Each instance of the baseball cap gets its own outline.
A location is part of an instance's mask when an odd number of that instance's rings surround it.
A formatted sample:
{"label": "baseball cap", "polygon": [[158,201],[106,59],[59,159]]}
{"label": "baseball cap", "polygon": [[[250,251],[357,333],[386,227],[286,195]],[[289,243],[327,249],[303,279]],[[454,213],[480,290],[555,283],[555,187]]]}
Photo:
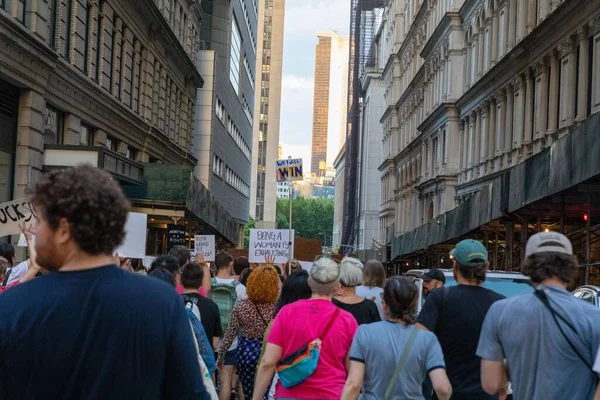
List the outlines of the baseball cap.
{"label": "baseball cap", "polygon": [[433,268],[426,271],[421,274],[421,279],[426,282],[430,281],[434,279],[442,282],[445,283],[446,279],[444,274],[441,270],[436,268]]}
{"label": "baseball cap", "polygon": [[467,239],[458,243],[454,249],[449,252],[459,264],[464,267],[479,267],[484,266],[488,259],[488,252],[481,242],[471,239]]}
{"label": "baseball cap", "polygon": [[556,232],[540,232],[531,236],[527,243],[525,256],[528,257],[534,254],[550,252],[555,252],[569,255],[573,255],[573,249],[570,240],[563,234]]}

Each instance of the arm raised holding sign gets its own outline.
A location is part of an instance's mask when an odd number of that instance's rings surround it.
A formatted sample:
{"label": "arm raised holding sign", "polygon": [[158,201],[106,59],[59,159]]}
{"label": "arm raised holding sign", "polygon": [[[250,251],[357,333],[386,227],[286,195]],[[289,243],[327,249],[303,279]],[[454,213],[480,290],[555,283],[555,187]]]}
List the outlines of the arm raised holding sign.
{"label": "arm raised holding sign", "polygon": [[18,225],[25,238],[30,255],[30,259],[28,261],[28,271],[20,278],[19,283],[24,283],[33,279],[41,271],[41,267],[37,264],[36,259],[37,254],[34,246],[32,242],[32,231],[31,233],[32,223],[28,227],[26,223],[23,223],[23,225]]}
{"label": "arm raised holding sign", "polygon": [[209,263],[205,261],[204,253],[198,252],[195,256],[196,262],[201,265],[204,271],[202,286],[201,286],[204,290],[207,297],[210,293],[211,289],[211,274],[210,267]]}

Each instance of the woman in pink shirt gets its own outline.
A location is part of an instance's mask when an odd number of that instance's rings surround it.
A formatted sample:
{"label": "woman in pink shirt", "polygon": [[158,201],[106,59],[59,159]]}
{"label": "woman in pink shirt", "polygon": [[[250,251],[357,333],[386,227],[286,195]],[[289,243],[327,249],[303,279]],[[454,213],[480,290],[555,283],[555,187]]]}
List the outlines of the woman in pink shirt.
{"label": "woman in pink shirt", "polygon": [[[329,258],[322,258],[313,264],[308,282],[313,294],[310,299],[297,301],[282,308],[275,318],[268,336],[265,351],[259,368],[254,391],[254,399],[259,400],[268,387],[279,361],[295,352],[309,341],[322,338],[320,355],[316,369],[313,374],[297,386],[287,389],[278,382],[275,397],[282,399],[341,399],[349,364],[349,349],[358,326],[354,317],[348,312],[341,310],[335,315],[337,308],[332,302],[333,295],[339,288],[340,266]],[[321,337],[327,325],[333,317],[336,317],[326,337]]]}

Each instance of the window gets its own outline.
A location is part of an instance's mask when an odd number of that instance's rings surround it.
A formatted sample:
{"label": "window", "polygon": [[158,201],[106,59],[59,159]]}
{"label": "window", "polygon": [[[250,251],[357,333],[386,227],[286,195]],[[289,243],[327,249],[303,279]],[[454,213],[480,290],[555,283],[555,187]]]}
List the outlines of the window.
{"label": "window", "polygon": [[83,146],[88,146],[93,145],[93,137],[94,129],[91,127],[87,125],[82,123],[81,125],[80,132],[80,144]]}
{"label": "window", "polygon": [[110,150],[116,152],[117,140],[112,137],[108,136],[106,140],[106,147]]}
{"label": "window", "polygon": [[137,150],[131,147],[127,147],[126,154],[126,158],[136,161],[138,152]]}
{"label": "window", "polygon": [[66,3],[66,8],[65,12],[66,16],[65,27],[66,31],[65,35],[63,53],[62,51],[62,56],[68,60],[69,60],[69,54],[71,35],[71,16],[72,12],[71,3],[70,1]]}
{"label": "window", "polygon": [[[49,46],[56,50],[56,35],[57,13],[57,0],[51,0],[49,3],[48,17],[49,16],[47,23],[48,31],[47,42]],[[0,0],[0,5],[4,5],[4,0]]]}
{"label": "window", "polygon": [[102,58],[101,56],[104,50],[101,46],[102,24],[104,17],[102,7],[103,9],[103,0],[99,0],[98,5],[98,16],[96,30],[96,41],[95,45],[96,51],[96,58],[95,62],[96,68],[96,76],[95,78],[96,82],[99,82],[100,72],[100,62]]}
{"label": "window", "polygon": [[216,101],[215,113],[216,115],[223,124],[225,124],[226,116],[226,111],[224,106],[221,101],[217,98]]}
{"label": "window", "polygon": [[58,111],[47,106],[45,117],[44,126],[44,145],[54,145],[61,144],[63,140],[64,115]]}
{"label": "window", "polygon": [[240,72],[241,50],[241,38],[238,26],[234,15],[232,26],[231,38],[230,59],[230,81],[236,93],[239,94],[239,80]]}

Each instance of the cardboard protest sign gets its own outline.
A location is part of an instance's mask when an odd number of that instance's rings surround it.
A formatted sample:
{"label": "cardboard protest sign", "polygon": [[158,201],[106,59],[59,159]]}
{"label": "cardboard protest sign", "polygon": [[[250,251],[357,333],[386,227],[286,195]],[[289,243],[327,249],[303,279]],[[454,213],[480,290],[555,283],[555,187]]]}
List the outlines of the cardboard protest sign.
{"label": "cardboard protest sign", "polygon": [[174,225],[169,224],[167,227],[167,253],[175,246],[180,245],[186,246],[185,228],[184,226]]}
{"label": "cardboard protest sign", "polygon": [[215,235],[195,235],[195,245],[194,254],[201,253],[205,256],[204,257],[205,261],[215,261]]}
{"label": "cardboard protest sign", "polygon": [[266,255],[275,257],[274,263],[288,263],[288,250],[290,251],[293,259],[293,249],[294,233],[293,229],[291,238],[292,246],[289,250],[289,230],[251,229],[249,239],[249,263],[264,263]]}
{"label": "cardboard protest sign", "polygon": [[128,218],[125,227],[125,239],[123,243],[116,251],[120,257],[135,258],[145,259],[146,253],[147,219],[147,215],[142,213],[134,213],[132,212],[128,214]]}
{"label": "cardboard protest sign", "polygon": [[303,269],[310,273],[311,267],[312,269],[313,262],[302,261],[298,261],[302,268]]}
{"label": "cardboard protest sign", "polygon": [[37,218],[33,204],[28,203],[25,199],[19,199],[0,204],[0,237],[21,233],[19,226],[25,223],[33,223]]}

